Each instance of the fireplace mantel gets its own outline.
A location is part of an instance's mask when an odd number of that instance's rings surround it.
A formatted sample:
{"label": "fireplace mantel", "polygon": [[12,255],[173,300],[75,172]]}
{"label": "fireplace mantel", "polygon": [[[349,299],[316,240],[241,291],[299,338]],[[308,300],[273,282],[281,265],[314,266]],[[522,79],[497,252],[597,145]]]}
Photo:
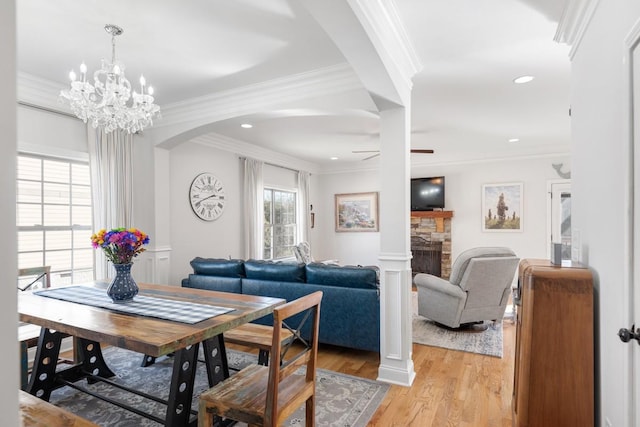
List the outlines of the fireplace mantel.
{"label": "fireplace mantel", "polygon": [[426,218],[452,218],[455,212],[451,211],[411,211],[411,217]]}

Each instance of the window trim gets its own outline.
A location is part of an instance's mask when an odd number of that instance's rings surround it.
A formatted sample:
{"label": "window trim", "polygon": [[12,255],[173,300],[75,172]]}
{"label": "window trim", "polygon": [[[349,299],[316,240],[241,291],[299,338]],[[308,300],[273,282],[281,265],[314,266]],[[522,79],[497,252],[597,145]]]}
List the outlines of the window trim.
{"label": "window trim", "polygon": [[[87,248],[77,248],[75,244],[74,231],[91,231],[93,227],[93,211],[91,214],[91,224],[87,225],[74,224],[66,225],[44,225],[45,206],[66,206],[69,210],[69,221],[73,221],[73,206],[88,207],[93,210],[93,201],[91,197],[91,173],[89,168],[89,184],[74,184],[70,175],[68,182],[62,183],[44,180],[44,168],[41,167],[39,180],[22,179],[18,177],[18,166],[16,165],[16,210],[19,205],[35,205],[40,206],[40,224],[28,225],[19,225],[19,218],[16,212],[16,237],[19,242],[19,232],[42,232],[41,250],[30,250],[20,251],[17,247],[17,255],[42,253],[42,265],[46,264],[47,253],[51,254],[57,252],[91,249],[90,243]],[[16,153],[16,163],[18,162],[20,157],[39,160],[42,166],[45,161],[63,162],[69,165],[80,165],[90,168],[90,163],[88,159],[81,159],[76,156],[68,158],[20,150]],[[45,203],[45,183],[63,184],[69,188],[69,203]],[[18,181],[38,183],[40,187],[40,202],[19,202]],[[70,247],[62,249],[47,249],[47,232],[54,231],[71,231]],[[74,205],[72,186],[87,186],[90,196],[90,205],[80,204]],[[74,271],[87,271],[92,276],[95,269],[93,262],[90,269],[84,268],[74,268],[75,259],[72,255],[69,269],[51,271],[51,275],[65,276],[70,275],[73,279]]]}
{"label": "window trim", "polygon": [[[264,192],[268,190],[275,191],[290,193],[294,194],[295,198],[295,207],[294,212],[295,218],[295,222],[291,224],[294,228],[294,242],[292,248],[297,243],[298,235],[298,214],[299,196],[297,188],[293,188],[281,186],[264,184],[263,187],[263,201],[264,199]],[[272,233],[271,257],[269,258],[264,257],[265,249],[265,243],[263,240],[263,246],[262,250],[263,258],[269,260],[280,260],[292,258],[294,257],[293,251],[289,256],[287,256],[276,258],[274,257],[273,232],[273,223],[271,222],[272,229]],[[264,219],[264,211],[265,207],[263,205],[263,211],[262,215]]]}

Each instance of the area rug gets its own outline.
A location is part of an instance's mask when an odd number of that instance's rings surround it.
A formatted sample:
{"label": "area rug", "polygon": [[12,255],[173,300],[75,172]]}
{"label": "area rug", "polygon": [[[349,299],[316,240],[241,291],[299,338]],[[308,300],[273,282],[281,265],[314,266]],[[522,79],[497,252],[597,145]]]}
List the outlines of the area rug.
{"label": "area rug", "polygon": [[480,332],[476,331],[454,330],[449,329],[437,325],[431,320],[417,314],[417,292],[412,292],[413,302],[413,316],[412,320],[413,338],[413,342],[418,344],[439,347],[454,350],[469,352],[492,356],[502,358],[503,354],[503,339],[502,322],[491,322],[486,330]]}
{"label": "area rug", "polygon": [[[388,384],[329,371],[317,369],[316,426],[366,426],[385,396],[389,388]],[[103,353],[108,365],[118,376],[113,380],[153,395],[166,399],[172,371],[172,362],[170,358],[161,359],[154,365],[145,368],[139,367],[142,355],[110,346]],[[53,392],[50,401],[103,427],[156,427],[160,424],[68,387],[64,387]],[[144,411],[160,416],[164,416],[165,406],[102,383],[86,385],[86,381],[82,381],[82,385],[101,394],[123,401]],[[257,356],[233,350],[228,350],[229,366],[239,369],[251,363],[256,363]],[[203,363],[199,363],[193,395],[197,396],[208,387],[205,367]],[[304,406],[303,406],[286,421],[285,426],[297,426],[304,425]],[[194,398],[193,409],[197,409],[197,398]]]}

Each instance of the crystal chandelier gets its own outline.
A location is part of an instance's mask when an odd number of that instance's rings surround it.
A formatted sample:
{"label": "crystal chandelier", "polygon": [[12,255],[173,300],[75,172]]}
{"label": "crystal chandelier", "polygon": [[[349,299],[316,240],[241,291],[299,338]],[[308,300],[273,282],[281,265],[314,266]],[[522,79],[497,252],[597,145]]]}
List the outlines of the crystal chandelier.
{"label": "crystal chandelier", "polygon": [[154,102],[152,86],[147,86],[143,76],[140,77],[140,94],[132,90],[131,85],[124,75],[125,68],[123,64],[116,60],[115,47],[115,37],[123,33],[123,29],[115,25],[107,24],[104,28],[112,37],[112,58],[110,62],[102,59],[101,69],[96,71],[93,76],[94,84],[87,82],[87,67],[83,62],[80,66],[80,79],[73,70],[69,74],[71,85],[70,90],[61,90],[60,97],[69,101],[71,109],[75,115],[86,123],[90,122],[94,128],[101,127],[107,134],[119,128],[130,133],[136,133],[153,124],[152,118],[161,110]]}

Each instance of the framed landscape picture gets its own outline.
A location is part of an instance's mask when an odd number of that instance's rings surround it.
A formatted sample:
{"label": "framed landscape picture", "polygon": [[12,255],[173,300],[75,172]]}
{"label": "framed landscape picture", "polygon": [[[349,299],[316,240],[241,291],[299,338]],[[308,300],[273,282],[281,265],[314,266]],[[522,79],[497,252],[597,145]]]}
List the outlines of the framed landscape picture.
{"label": "framed landscape picture", "polygon": [[486,184],[482,186],[482,231],[491,232],[519,232],[523,230],[523,183],[504,183],[502,184]]}
{"label": "framed landscape picture", "polygon": [[336,232],[376,232],[379,230],[378,209],[378,192],[371,192],[367,193],[335,194],[335,216]]}

